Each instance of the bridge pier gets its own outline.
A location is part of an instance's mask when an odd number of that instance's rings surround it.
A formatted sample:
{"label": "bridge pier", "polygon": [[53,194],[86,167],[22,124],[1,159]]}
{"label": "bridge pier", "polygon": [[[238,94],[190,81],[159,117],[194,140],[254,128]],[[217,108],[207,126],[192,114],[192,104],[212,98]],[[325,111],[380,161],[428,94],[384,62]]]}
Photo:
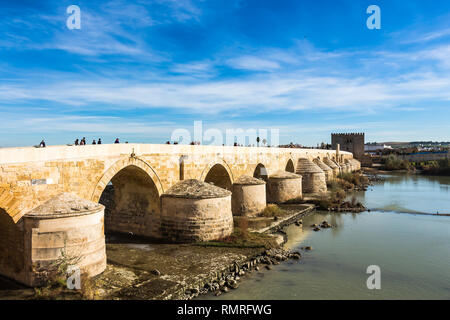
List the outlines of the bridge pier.
{"label": "bridge pier", "polygon": [[325,173],[326,181],[328,182],[332,180],[333,180],[334,176],[333,170],[330,167],[320,160],[320,158],[317,158],[312,161]]}
{"label": "bridge pier", "polygon": [[161,219],[161,230],[163,238],[167,239],[174,242],[192,242],[217,240],[230,235],[233,230],[233,218],[231,208],[231,192],[222,188],[203,182],[193,179],[180,182],[168,190],[161,198],[161,206],[162,210]]}
{"label": "bridge pier", "polygon": [[351,165],[348,163],[344,163],[340,166],[342,167],[342,172],[345,173],[351,173],[352,169],[351,171]]}
{"label": "bridge pier", "polygon": [[334,161],[327,157],[326,156],[323,160],[323,162],[333,170],[333,176],[336,177],[339,175],[340,169],[339,167]]}
{"label": "bridge pier", "polygon": [[280,171],[270,176],[267,185],[267,201],[270,203],[283,203],[293,199],[302,198],[302,176],[300,175],[284,171]]}
{"label": "bridge pier", "polygon": [[298,161],[297,170],[297,174],[301,174],[303,177],[303,192],[310,194],[319,194],[327,192],[326,177],[324,172],[314,163],[310,160],[306,158],[300,158]]}
{"label": "bridge pier", "polygon": [[354,171],[360,171],[361,169],[361,162],[356,159],[351,159],[349,160],[353,163],[354,167]]}
{"label": "bridge pier", "polygon": [[242,176],[233,183],[232,199],[232,211],[234,216],[242,216],[251,217],[255,216],[265,209],[266,205],[266,182],[262,180],[248,176]]}
{"label": "bridge pier", "polygon": [[22,231],[22,240],[17,248],[16,258],[22,260],[22,266],[16,265],[16,269],[11,272],[5,272],[4,268],[0,268],[3,274],[17,281],[29,286],[41,286],[46,284],[48,280],[55,280],[59,277],[66,277],[65,267],[78,267],[81,274],[85,274],[91,277],[102,273],[106,267],[106,255],[104,229],[104,206],[77,197],[71,194],[63,193],[51,199],[22,217],[20,224]]}

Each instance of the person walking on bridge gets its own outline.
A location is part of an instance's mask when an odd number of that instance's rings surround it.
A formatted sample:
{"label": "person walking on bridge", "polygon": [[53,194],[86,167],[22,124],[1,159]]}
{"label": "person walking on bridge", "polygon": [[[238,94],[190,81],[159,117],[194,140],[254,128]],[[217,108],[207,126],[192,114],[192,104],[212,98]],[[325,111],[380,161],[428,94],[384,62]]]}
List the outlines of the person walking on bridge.
{"label": "person walking on bridge", "polygon": [[39,147],[45,148],[46,146],[45,142],[43,139],[40,143]]}
{"label": "person walking on bridge", "polygon": [[74,143],[76,147],[77,146],[79,145],[79,139],[77,138]]}
{"label": "person walking on bridge", "polygon": [[97,144],[100,145],[102,144],[101,138],[99,138]]}
{"label": "person walking on bridge", "polygon": [[115,142],[113,143],[117,144],[121,143],[119,142],[119,138],[116,138]]}

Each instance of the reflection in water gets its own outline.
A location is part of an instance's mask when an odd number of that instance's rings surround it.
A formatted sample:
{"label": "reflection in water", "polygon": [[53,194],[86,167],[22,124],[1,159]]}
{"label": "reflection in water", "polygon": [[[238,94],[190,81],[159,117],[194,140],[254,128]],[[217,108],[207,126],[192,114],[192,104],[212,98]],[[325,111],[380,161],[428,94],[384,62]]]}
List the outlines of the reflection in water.
{"label": "reflection in water", "polygon": [[[303,228],[292,225],[285,229],[289,237],[286,247],[297,250],[307,245],[314,247],[312,252],[302,252],[304,257],[301,261],[275,266],[274,271],[255,274],[241,284],[239,289],[221,296],[220,299],[450,299],[450,217],[405,214],[401,212],[423,212],[450,211],[450,200],[448,186],[449,178],[398,175],[386,176],[386,183],[378,183],[365,194],[357,192],[356,196],[369,208],[395,208],[394,212],[373,211],[360,214],[345,214],[318,212],[303,219]],[[367,277],[366,270],[369,265],[380,265],[382,276],[382,290],[368,290],[366,286]],[[338,227],[313,233],[309,225],[320,223],[325,220]],[[211,296],[207,299],[217,299]]]}

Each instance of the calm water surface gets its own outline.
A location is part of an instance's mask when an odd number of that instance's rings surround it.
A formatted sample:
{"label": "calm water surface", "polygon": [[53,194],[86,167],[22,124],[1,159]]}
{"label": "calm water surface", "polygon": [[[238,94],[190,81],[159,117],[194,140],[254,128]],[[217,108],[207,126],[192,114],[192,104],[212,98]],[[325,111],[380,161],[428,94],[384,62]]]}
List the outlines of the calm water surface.
{"label": "calm water surface", "polygon": [[[412,213],[450,213],[450,177],[429,177],[410,175],[388,175],[385,182],[378,183],[366,192],[354,194],[372,211],[359,214],[331,214],[319,212],[303,219],[305,228],[293,226],[286,228],[289,239],[287,245],[290,249],[299,250],[301,246],[309,245],[313,247],[313,252],[303,252],[304,258],[299,262],[288,262],[275,267],[273,271],[253,273],[247,280],[242,282],[239,289],[218,297],[222,299],[412,299],[450,299],[450,217],[421,215]],[[381,290],[368,290],[366,284],[367,277],[366,270],[369,265],[378,265],[381,269]],[[313,233],[309,227],[312,223],[319,223],[325,220],[338,227]],[[218,299],[212,296],[205,299]]]}

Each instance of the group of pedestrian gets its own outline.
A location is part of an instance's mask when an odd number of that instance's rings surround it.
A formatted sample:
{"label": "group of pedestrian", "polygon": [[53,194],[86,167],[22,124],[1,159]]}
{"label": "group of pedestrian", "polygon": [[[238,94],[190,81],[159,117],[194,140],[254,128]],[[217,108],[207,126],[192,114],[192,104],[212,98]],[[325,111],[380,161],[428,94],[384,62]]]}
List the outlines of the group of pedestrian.
{"label": "group of pedestrian", "polygon": [[[74,146],[82,145],[86,145],[86,138],[84,137],[80,140],[77,138],[74,143],[76,145]],[[97,142],[95,139],[92,141],[92,145],[98,145],[96,144],[101,145],[102,143],[101,138],[99,138]]]}
{"label": "group of pedestrian", "polygon": [[[86,145],[86,139],[84,136],[81,140],[77,138],[74,142],[74,145],[77,146],[81,146]],[[98,140],[93,139],[92,143],[90,144],[95,145],[101,145],[102,143],[102,141],[100,137]],[[39,146],[37,145],[34,146],[37,147],[44,148],[47,146],[43,138],[42,140],[39,144]],[[118,144],[120,143],[119,138],[116,138],[114,142],[114,144]],[[125,144],[128,144],[128,141],[126,141]],[[175,143],[173,144],[177,144],[179,143]],[[170,145],[170,142],[169,143]]]}

